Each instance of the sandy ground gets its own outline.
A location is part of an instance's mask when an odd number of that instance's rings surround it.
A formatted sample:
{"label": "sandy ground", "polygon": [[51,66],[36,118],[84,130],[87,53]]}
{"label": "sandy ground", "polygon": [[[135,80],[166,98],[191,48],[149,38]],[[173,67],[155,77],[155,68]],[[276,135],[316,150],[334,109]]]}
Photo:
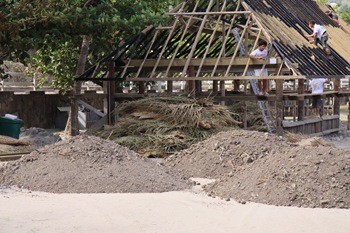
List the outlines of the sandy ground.
{"label": "sandy ground", "polygon": [[[198,185],[192,190],[161,193],[148,193],[132,194],[128,193],[102,194],[56,194],[40,192],[32,192],[15,189],[5,189],[0,187],[0,233],[120,233],[198,233],[224,233],[228,232],[253,233],[350,233],[350,209],[325,209],[313,208],[281,207],[252,203],[240,204],[233,201],[228,201],[207,197]],[[337,147],[348,147],[350,143],[349,138],[332,141]],[[208,180],[196,179],[200,184],[205,184]]]}
{"label": "sandy ground", "polygon": [[237,232],[252,233],[282,233],[330,233],[350,233],[350,210],[332,209],[310,209],[291,207],[278,207],[252,203],[242,204],[235,202],[216,199],[207,196],[197,187],[192,190],[152,194],[55,194],[39,192],[30,192],[10,189],[0,190],[0,232],[9,233],[94,233],[98,232],[109,233],[127,232],[132,233],[148,232],[157,233],[184,233],[188,232],[215,233]]}

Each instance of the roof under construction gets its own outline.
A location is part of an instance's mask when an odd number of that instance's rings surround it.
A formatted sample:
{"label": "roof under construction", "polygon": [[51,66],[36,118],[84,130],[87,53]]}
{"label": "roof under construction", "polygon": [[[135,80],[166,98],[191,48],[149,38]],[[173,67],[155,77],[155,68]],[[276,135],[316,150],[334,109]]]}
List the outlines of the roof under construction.
{"label": "roof under construction", "polygon": [[[350,74],[350,47],[347,43],[350,39],[350,29],[343,21],[341,29],[324,13],[328,6],[318,4],[311,0],[298,1],[276,0],[247,0],[243,1],[235,0],[190,0],[180,4],[168,13],[168,24],[159,26],[150,26],[133,38],[119,47],[109,55],[88,69],[78,80],[94,80],[98,79],[109,80],[149,81],[162,80],[224,80],[247,76],[247,70],[254,68],[267,68],[270,74],[278,75],[343,77]],[[334,59],[329,61],[321,47],[309,43],[305,35],[313,33],[307,24],[311,19],[325,26],[330,36],[329,43]],[[256,49],[259,39],[268,41],[269,55],[265,61],[252,61],[248,55],[252,50]],[[115,68],[115,72],[109,72],[112,63]],[[276,66],[280,67],[276,73]],[[312,54],[316,59],[311,59]]]}

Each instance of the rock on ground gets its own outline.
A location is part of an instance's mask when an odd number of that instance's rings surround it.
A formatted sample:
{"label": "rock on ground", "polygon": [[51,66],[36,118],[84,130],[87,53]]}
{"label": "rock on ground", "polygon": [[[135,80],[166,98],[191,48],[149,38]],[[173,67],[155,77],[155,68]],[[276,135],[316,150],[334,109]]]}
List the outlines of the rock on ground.
{"label": "rock on ground", "polygon": [[28,155],[24,156],[18,161],[12,162],[0,167],[0,184],[7,185],[13,185],[35,191],[41,191],[57,193],[123,193],[130,192],[134,193],[147,192],[161,192],[185,189],[189,187],[189,183],[185,179],[159,163],[154,162],[149,159],[141,157],[136,153],[111,141],[92,136],[78,136],[37,150]]}

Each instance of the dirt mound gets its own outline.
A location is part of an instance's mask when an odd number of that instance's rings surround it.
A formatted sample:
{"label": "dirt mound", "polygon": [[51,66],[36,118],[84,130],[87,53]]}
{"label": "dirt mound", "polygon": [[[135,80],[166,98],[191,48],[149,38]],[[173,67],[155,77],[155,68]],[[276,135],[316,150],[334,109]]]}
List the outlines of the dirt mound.
{"label": "dirt mound", "polygon": [[288,206],[335,208],[350,208],[350,149],[337,149],[322,146],[318,147],[301,147],[291,148],[287,154],[275,154],[258,160],[251,164],[248,164],[240,170],[233,174],[227,175],[209,186],[205,189],[212,195],[227,198],[233,198],[239,201],[248,201],[268,204]]}
{"label": "dirt mound", "polygon": [[117,193],[133,192],[137,193],[144,192],[161,192],[186,189],[190,186],[187,181],[181,177],[160,164],[143,157],[132,151],[111,141],[92,136],[78,136],[37,150],[17,161],[10,163],[0,168],[0,183],[4,185],[14,185],[32,190],[59,193]]}
{"label": "dirt mound", "polygon": [[46,145],[50,145],[55,143],[61,140],[60,136],[50,133],[44,129],[40,128],[33,127],[26,129],[22,128],[20,134],[20,139],[25,141],[30,142],[35,146],[37,147],[41,147]]}
{"label": "dirt mound", "polygon": [[350,208],[350,149],[335,149],[322,138],[314,138],[298,135],[286,135],[282,138],[262,132],[238,130],[231,131],[222,132],[203,142],[193,145],[188,149],[175,154],[166,160],[166,165],[173,168],[183,174],[190,177],[217,178],[217,181],[204,188],[210,196],[216,196],[226,199],[230,198],[243,202],[247,201],[274,205],[331,208]]}
{"label": "dirt mound", "polygon": [[278,136],[262,132],[241,130],[229,130],[231,131],[221,132],[204,141],[193,145],[188,149],[175,153],[166,160],[166,165],[189,177],[216,178],[228,173],[233,173],[240,169],[241,166],[245,164],[250,163],[260,158],[273,155],[277,153],[284,153],[291,145]]}

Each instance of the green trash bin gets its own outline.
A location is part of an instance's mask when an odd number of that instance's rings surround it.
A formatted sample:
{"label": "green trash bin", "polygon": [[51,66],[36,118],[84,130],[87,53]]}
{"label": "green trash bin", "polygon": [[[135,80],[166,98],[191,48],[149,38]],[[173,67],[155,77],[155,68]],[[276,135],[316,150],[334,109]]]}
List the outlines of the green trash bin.
{"label": "green trash bin", "polygon": [[19,139],[20,129],[23,125],[23,121],[18,119],[14,120],[8,118],[0,117],[0,135],[3,135]]}

